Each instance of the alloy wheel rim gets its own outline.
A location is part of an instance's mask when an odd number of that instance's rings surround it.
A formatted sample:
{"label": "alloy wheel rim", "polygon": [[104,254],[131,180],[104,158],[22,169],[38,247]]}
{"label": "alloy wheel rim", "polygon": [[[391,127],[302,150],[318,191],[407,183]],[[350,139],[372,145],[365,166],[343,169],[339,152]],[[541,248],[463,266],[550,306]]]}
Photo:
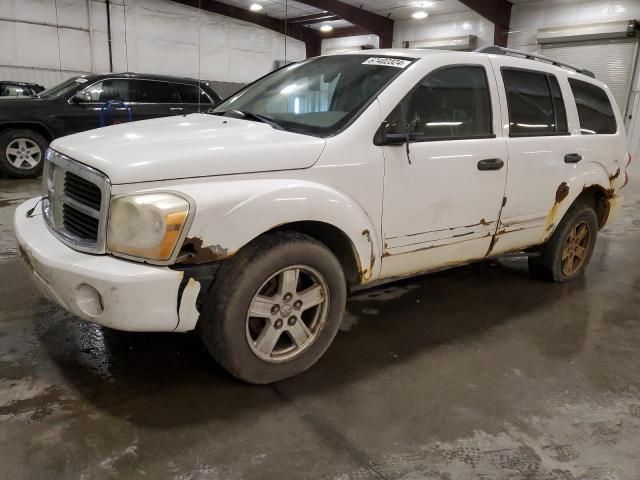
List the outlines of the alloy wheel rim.
{"label": "alloy wheel rim", "polygon": [[589,227],[586,222],[580,222],[572,228],[566,240],[562,255],[561,264],[563,274],[567,276],[573,275],[578,272],[585,262],[589,250],[591,239],[591,235]]}
{"label": "alloy wheel rim", "polygon": [[5,155],[8,162],[17,169],[30,170],[38,166],[42,158],[42,149],[33,141],[26,138],[18,138],[9,143],[6,149]]}
{"label": "alloy wheel rim", "polygon": [[267,362],[276,363],[289,361],[301,355],[317,340],[327,320],[329,301],[329,289],[322,275],[316,270],[308,266],[300,265],[293,265],[280,270],[267,279],[253,296],[246,319],[246,339],[253,353],[259,358]]}

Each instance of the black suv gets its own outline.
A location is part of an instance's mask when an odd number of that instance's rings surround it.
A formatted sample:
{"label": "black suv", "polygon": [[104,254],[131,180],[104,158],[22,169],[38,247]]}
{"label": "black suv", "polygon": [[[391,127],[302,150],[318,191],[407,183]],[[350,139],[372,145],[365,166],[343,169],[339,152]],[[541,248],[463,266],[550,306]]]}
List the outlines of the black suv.
{"label": "black suv", "polygon": [[125,73],[121,74],[90,75],[72,78],[52,88],[39,93],[36,97],[0,99],[0,170],[12,177],[35,177],[42,171],[42,161],[48,144],[55,138],[116,123],[192,113],[207,110],[220,101],[220,97],[210,88],[208,83],[192,79],[153,75]]}
{"label": "black suv", "polygon": [[0,97],[10,97],[14,98],[19,97],[25,97],[34,96],[44,90],[46,89],[39,84],[15,81],[0,81]]}

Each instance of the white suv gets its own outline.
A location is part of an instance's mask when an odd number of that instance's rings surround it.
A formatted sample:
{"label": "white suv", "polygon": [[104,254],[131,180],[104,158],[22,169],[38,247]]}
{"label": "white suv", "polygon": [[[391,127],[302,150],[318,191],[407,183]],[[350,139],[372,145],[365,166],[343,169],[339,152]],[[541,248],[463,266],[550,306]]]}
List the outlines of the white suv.
{"label": "white suv", "polygon": [[21,252],[41,292],[77,316],[111,328],[133,331],[198,331],[213,357],[232,374],[249,382],[268,383],[302,372],[318,361],[337,333],[349,291],[404,277],[516,252],[527,254],[533,277],[562,282],[580,275],[590,259],[598,232],[619,210],[628,161],[623,121],[608,88],[585,70],[494,47],[477,53],[412,50],[381,50],[319,57],[286,67],[254,82],[209,112],[126,124],[60,138],[51,144],[43,177],[44,197],[25,202],[16,212],[15,229]]}

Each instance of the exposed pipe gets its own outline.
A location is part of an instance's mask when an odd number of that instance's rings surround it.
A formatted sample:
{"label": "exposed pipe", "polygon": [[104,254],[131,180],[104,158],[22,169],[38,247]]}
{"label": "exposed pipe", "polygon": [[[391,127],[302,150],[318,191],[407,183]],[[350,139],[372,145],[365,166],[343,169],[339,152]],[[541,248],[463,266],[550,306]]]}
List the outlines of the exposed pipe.
{"label": "exposed pipe", "polygon": [[110,5],[110,0],[105,0],[106,9],[107,27],[108,48],[109,56],[109,72],[113,73],[113,67],[112,44],[111,28]]}
{"label": "exposed pipe", "polygon": [[94,47],[93,36],[92,13],[92,0],[87,0],[87,5],[88,27],[89,42],[90,58],[90,69],[93,73],[95,71],[94,58]]}

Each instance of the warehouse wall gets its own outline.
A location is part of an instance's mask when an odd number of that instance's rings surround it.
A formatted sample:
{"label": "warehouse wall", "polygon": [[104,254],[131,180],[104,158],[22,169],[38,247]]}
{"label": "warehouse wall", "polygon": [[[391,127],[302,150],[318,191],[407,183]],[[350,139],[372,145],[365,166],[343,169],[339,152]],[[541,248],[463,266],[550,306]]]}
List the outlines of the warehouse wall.
{"label": "warehouse wall", "polygon": [[[284,37],[270,30],[248,23],[177,4],[167,0],[126,0],[126,10],[121,0],[113,0],[111,10],[111,17],[114,71],[130,71],[187,76],[235,84],[248,82],[272,70],[274,61],[284,59]],[[105,0],[1,0],[0,8],[0,78],[33,81],[50,86],[79,72],[109,72]],[[305,59],[304,42],[289,38],[287,42],[287,58],[293,60]]]}
{"label": "warehouse wall", "polygon": [[483,17],[470,10],[469,11],[449,14],[434,15],[422,20],[395,21],[393,47],[400,48],[404,41],[415,41],[436,39],[469,35],[474,35],[478,37],[478,47],[492,45],[494,37],[494,24]]}
{"label": "warehouse wall", "polygon": [[321,49],[321,53],[324,54],[337,51],[344,49],[358,48],[364,45],[371,45],[377,49],[379,46],[379,36],[371,34],[373,35],[363,35],[347,37],[327,39],[322,41]]}
{"label": "warehouse wall", "polygon": [[[511,17],[511,25],[508,42],[509,47],[527,51],[539,51],[536,36],[538,29],[550,27],[571,26],[635,19],[640,19],[640,1],[633,0],[566,2],[560,3],[555,0],[545,0],[538,2],[514,5]],[[633,171],[636,177],[640,176],[640,120],[640,64],[640,56],[635,67],[636,74],[632,86],[632,103],[630,111],[634,120],[629,125],[628,137],[630,145],[630,150],[634,156]]]}

